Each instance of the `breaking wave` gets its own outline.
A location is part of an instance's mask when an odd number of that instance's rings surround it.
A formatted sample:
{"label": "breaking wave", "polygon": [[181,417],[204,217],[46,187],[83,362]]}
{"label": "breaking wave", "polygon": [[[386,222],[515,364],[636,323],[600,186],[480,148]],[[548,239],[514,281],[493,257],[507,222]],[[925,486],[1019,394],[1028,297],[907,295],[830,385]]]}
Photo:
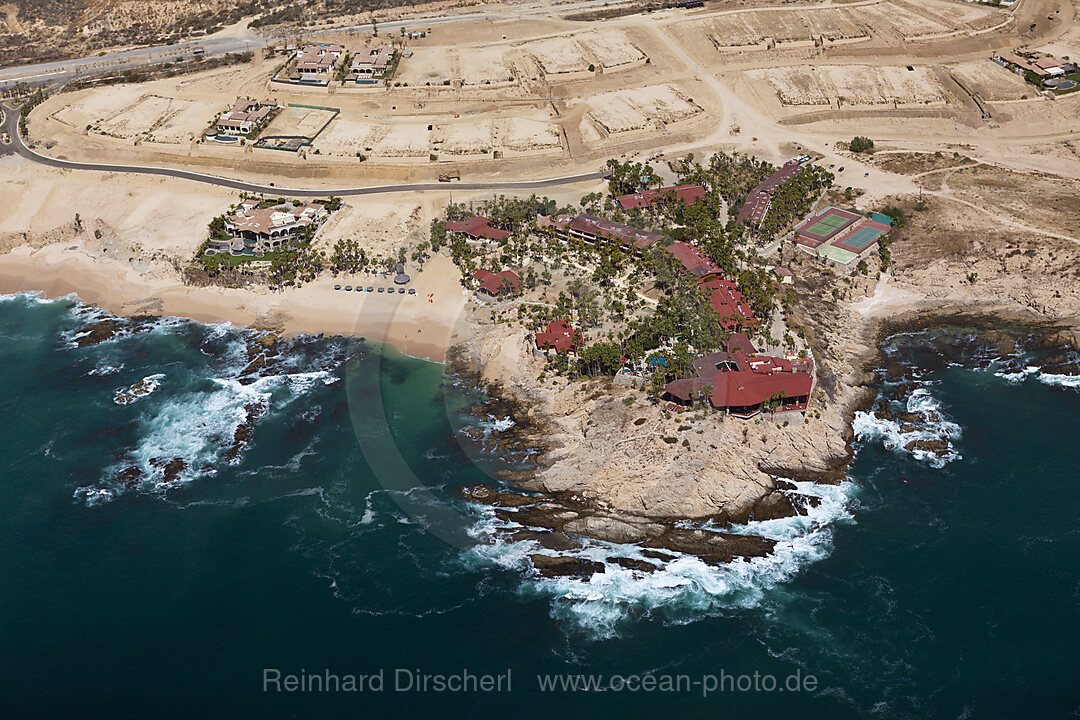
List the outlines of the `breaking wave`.
{"label": "breaking wave", "polygon": [[[552,615],[596,640],[616,636],[622,623],[637,618],[653,618],[669,624],[685,624],[725,611],[758,606],[770,590],[792,578],[803,568],[830,555],[834,528],[839,523],[852,521],[851,506],[854,487],[850,482],[831,486],[800,481],[795,491],[811,499],[804,515],[765,521],[755,521],[726,531],[758,535],[777,541],[774,552],[767,556],[736,561],[720,566],[708,565],[696,556],[663,549],[670,560],[644,554],[641,547],[585,539],[582,549],[554,552],[531,540],[510,540],[504,532],[522,527],[500,521],[489,507],[476,508],[480,517],[470,533],[479,543],[466,553],[469,562],[481,565],[495,565],[521,572],[524,576],[517,591],[522,595],[550,598]],[[603,564],[603,570],[586,579],[534,577],[529,556],[534,553],[579,558]],[[654,565],[656,570],[629,569],[612,560],[617,557]]]}
{"label": "breaking wave", "polygon": [[1063,387],[1073,389],[1080,389],[1080,375],[1047,373],[1037,366],[1027,366],[1023,370],[1012,372],[997,371],[994,375],[1012,384],[1020,384],[1031,378],[1045,385]]}
{"label": "breaking wave", "polygon": [[851,425],[856,438],[861,441],[881,440],[886,449],[906,453],[937,468],[944,467],[947,463],[962,458],[954,443],[963,435],[960,426],[948,419],[940,403],[925,385],[914,390],[902,404],[902,409],[896,408],[897,402],[890,403],[884,408],[874,412],[866,411],[856,412]]}

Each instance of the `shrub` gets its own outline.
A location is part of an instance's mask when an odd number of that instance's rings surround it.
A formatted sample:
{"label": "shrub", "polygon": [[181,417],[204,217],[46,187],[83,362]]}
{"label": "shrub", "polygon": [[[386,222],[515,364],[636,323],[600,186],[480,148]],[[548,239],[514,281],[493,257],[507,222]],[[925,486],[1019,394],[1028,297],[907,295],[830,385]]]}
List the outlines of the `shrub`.
{"label": "shrub", "polygon": [[851,152],[862,153],[868,153],[873,151],[874,147],[874,142],[869,138],[862,136],[856,136],[849,142],[849,149]]}

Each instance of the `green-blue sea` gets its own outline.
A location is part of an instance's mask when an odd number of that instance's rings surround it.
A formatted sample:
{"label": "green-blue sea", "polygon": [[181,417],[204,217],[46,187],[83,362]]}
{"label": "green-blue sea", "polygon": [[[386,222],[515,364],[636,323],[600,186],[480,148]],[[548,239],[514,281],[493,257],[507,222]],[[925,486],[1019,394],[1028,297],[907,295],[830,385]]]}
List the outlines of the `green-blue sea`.
{"label": "green-blue sea", "polygon": [[[83,344],[87,327],[110,316],[73,298],[44,301],[26,294],[0,298],[0,366],[6,386],[0,411],[0,716],[23,718],[482,718],[796,717],[811,718],[1076,718],[1080,712],[1080,384],[1071,355],[1024,347],[1004,355],[968,327],[946,326],[893,336],[884,345],[879,408],[856,416],[856,457],[845,484],[798,487],[817,499],[806,515],[738,528],[778,539],[776,556],[716,569],[682,556],[645,575],[613,565],[589,581],[532,579],[526,558],[532,546],[505,540],[489,511],[463,503],[454,491],[508,469],[529,469],[530,454],[502,440],[514,424],[480,393],[435,364],[342,338],[303,337],[285,341],[269,365],[251,370],[252,332],[176,319],[115,321],[121,332],[101,343]],[[591,545],[579,553],[602,559],[611,548]]]}

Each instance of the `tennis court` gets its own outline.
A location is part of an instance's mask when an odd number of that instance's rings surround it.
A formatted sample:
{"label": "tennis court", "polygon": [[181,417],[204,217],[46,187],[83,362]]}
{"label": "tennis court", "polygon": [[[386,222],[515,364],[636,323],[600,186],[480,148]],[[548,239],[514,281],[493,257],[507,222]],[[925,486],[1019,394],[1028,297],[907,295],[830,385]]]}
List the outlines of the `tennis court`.
{"label": "tennis court", "polygon": [[855,252],[860,253],[872,244],[878,240],[883,233],[881,229],[870,226],[864,226],[859,228],[843,239],[833,243],[835,246]]}
{"label": "tennis court", "polygon": [[829,236],[850,220],[836,215],[828,215],[806,230],[811,234],[822,236]]}
{"label": "tennis court", "polygon": [[799,235],[818,244],[825,242],[858,220],[862,216],[830,206],[819,214],[809,218],[796,230]]}

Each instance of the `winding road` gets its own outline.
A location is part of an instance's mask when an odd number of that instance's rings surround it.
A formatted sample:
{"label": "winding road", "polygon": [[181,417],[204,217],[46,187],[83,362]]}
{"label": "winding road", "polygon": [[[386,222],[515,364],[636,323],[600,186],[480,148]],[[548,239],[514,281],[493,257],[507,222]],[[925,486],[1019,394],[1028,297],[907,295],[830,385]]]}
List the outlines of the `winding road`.
{"label": "winding road", "polygon": [[343,188],[300,189],[258,184],[235,179],[174,168],[79,162],[50,157],[36,152],[25,145],[18,131],[20,112],[4,104],[4,120],[0,127],[10,135],[10,145],[0,145],[0,155],[15,154],[38,164],[61,169],[152,175],[178,178],[250,193],[258,193],[297,197],[353,196],[443,190],[515,191],[540,189],[602,179],[606,174],[600,171],[536,180],[491,182],[413,183]]}

